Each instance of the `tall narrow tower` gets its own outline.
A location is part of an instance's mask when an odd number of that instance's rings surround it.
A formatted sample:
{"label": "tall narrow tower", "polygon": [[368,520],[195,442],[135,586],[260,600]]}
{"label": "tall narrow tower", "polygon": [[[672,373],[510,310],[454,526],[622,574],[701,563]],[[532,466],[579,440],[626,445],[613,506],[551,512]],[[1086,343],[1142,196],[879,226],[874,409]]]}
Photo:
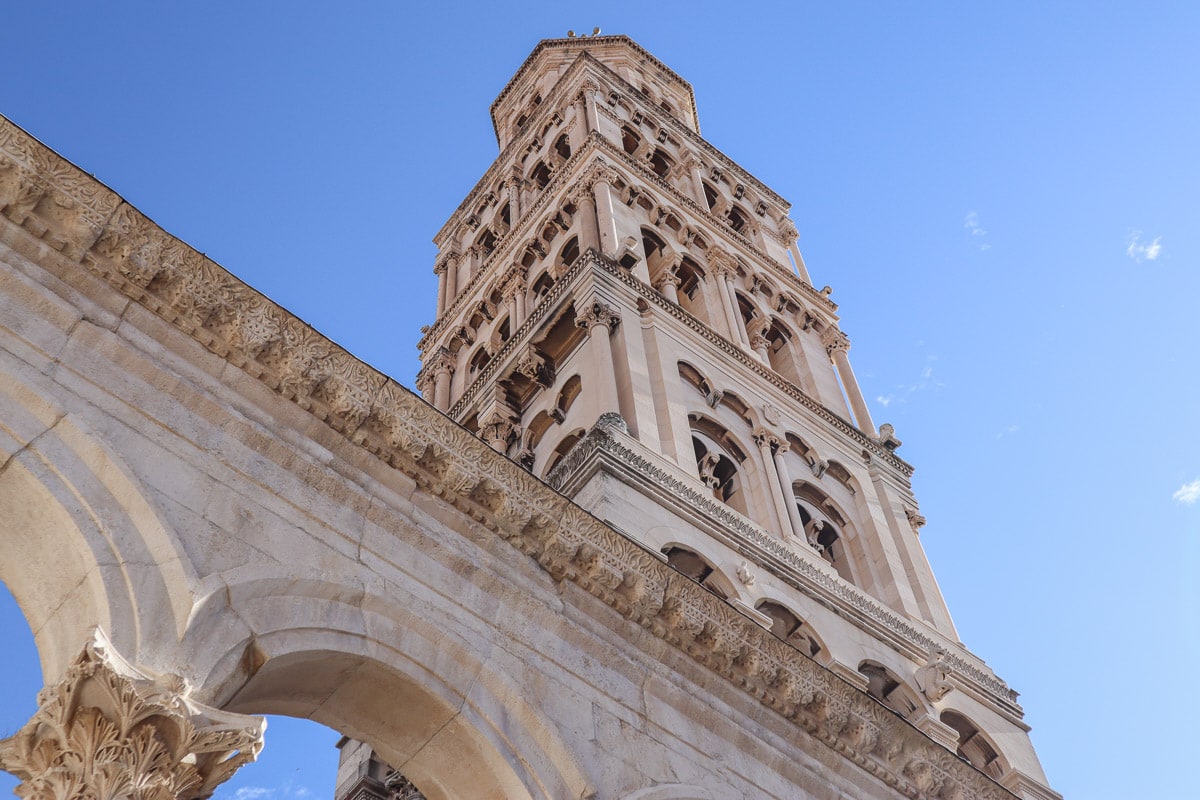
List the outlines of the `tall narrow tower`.
{"label": "tall narrow tower", "polygon": [[961,644],[917,536],[922,518],[890,425],[875,426],[850,366],[848,342],[827,289],[815,289],[799,251],[787,201],[701,138],[691,85],[625,36],[542,40],[491,106],[501,154],[439,232],[437,318],[420,343],[423,365],[417,386],[439,409],[680,571],[1022,797],[1052,799],[1013,692]]}

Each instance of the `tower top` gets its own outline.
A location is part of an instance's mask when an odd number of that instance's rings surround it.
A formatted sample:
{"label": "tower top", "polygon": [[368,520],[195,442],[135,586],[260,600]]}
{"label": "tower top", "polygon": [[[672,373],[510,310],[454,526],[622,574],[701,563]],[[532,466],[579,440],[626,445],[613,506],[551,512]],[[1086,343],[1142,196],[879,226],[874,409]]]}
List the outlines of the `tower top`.
{"label": "tower top", "polygon": [[674,116],[695,132],[700,133],[693,89],[689,83],[626,35],[593,35],[546,39],[539,42],[492,103],[491,114],[499,146],[503,149],[520,128],[520,119],[547,99],[561,77],[577,59],[591,57],[614,71],[634,89]]}

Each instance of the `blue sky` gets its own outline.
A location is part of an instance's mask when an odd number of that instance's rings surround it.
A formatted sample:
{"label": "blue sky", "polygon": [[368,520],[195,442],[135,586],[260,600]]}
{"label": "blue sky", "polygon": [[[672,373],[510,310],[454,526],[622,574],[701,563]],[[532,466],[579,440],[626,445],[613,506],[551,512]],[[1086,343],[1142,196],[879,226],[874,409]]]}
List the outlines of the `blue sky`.
{"label": "blue sky", "polygon": [[[497,154],[487,106],[538,40],[592,27],[629,35],[694,84],[704,136],[789,200],[813,281],[831,286],[854,347],[850,355],[877,422],[893,422],[928,524],[921,535],[964,641],[1020,692],[1050,784],[1071,798],[1192,797],[1190,720],[1200,708],[1186,671],[1200,659],[1200,433],[1197,429],[1200,331],[1200,6],[1190,3],[922,3],[604,3],[425,4],[411,9],[396,3],[93,3],[9,4],[0,27],[0,112],[118,191],[158,222],[367,361],[410,386],[418,365],[415,341],[435,309],[432,236]],[[313,725],[273,720],[264,757],[218,793],[220,800],[276,800],[331,796],[337,735]],[[11,643],[0,667],[17,688],[0,698],[0,729],[11,732],[29,716],[40,680],[29,631],[7,598],[0,606],[0,628]]]}

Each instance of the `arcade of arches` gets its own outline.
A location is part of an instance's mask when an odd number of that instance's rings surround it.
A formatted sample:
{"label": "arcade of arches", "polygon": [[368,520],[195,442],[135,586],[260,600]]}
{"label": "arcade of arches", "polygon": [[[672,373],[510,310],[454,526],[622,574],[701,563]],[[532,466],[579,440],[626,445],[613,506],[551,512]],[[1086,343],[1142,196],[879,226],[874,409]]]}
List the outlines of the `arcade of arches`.
{"label": "arcade of arches", "polygon": [[502,154],[438,235],[439,315],[422,340],[421,398],[361,362],[152,222],[105,187],[0,117],[0,575],[31,624],[46,685],[31,722],[0,744],[0,767],[20,777],[25,798],[107,797],[201,800],[262,747],[261,713],[309,718],[337,730],[390,768],[379,781],[428,798],[710,800],[738,797],[1052,799],[1011,689],[959,641],[916,535],[921,521],[892,429],[870,421],[828,293],[811,286],[784,200],[700,138],[691,87],[626,36],[542,41],[492,106]]}

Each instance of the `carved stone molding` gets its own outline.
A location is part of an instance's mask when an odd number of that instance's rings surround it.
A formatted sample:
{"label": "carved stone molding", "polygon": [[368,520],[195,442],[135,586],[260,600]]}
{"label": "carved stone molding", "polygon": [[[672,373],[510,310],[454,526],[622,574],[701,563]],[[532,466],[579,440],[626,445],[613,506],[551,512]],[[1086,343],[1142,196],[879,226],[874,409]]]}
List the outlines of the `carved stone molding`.
{"label": "carved stone molding", "polygon": [[[145,284],[125,274],[124,263],[144,246],[136,225],[113,229],[103,248],[93,247],[82,259],[83,267],[302,408],[532,558],[551,577],[589,593],[645,629],[731,683],[906,796],[936,795],[953,787],[962,800],[997,800],[1013,796],[859,691],[776,638],[698,585],[673,571],[650,552],[565,499],[516,464],[491,452],[483,441],[254,292],[212,262],[154,227],[147,230],[164,245],[149,271],[158,273]],[[156,741],[154,725],[171,723],[193,750],[172,749],[149,772],[165,783],[191,766],[201,776],[178,778],[185,790],[173,797],[200,798],[258,750],[262,727],[188,703],[184,689],[153,692],[155,682],[130,670],[123,684],[114,676],[109,685],[130,687],[130,707],[162,707],[156,718],[139,717],[144,742]],[[782,564],[871,619],[928,648],[936,644],[907,621],[788,549],[785,544],[726,510],[731,528],[742,530],[751,549],[773,553]],[[31,799],[51,800],[52,788],[36,789],[34,771],[64,766],[34,755],[30,728],[0,746],[0,763],[26,778]],[[70,724],[114,725],[103,713],[78,716],[78,707],[53,699],[79,696],[78,685],[92,676],[75,675],[45,698],[40,714],[57,715]],[[946,662],[1003,702],[1006,694],[1016,715],[1015,694],[997,679],[954,655]],[[577,261],[572,273],[599,265],[652,303],[668,306],[651,288],[626,277],[602,257],[590,252]],[[564,467],[588,455],[600,437],[615,441],[609,426],[596,426],[589,447],[582,442],[562,459]],[[697,330],[774,385],[783,386],[701,325]],[[59,158],[56,169],[73,173],[76,184],[100,193],[104,188]],[[713,519],[720,519],[721,505],[681,484],[676,488],[711,506]],[[668,486],[674,479],[646,462],[637,467]],[[549,297],[512,336],[515,342],[552,301]],[[80,669],[87,671],[102,660],[93,648],[80,657]],[[70,279],[71,264],[58,260],[49,266]],[[815,414],[833,415],[792,389]],[[862,437],[843,423],[836,428],[857,441]],[[886,454],[877,444],[863,439],[864,447]],[[225,762],[217,758],[236,750],[240,755]],[[622,457],[635,464],[640,458],[631,451]],[[90,206],[76,197],[78,214]],[[668,307],[685,322],[694,319]],[[0,120],[0,132],[12,127]]]}
{"label": "carved stone molding", "polygon": [[190,701],[185,681],[175,676],[153,678],[123,661],[99,630],[68,669],[63,680],[39,693],[39,708],[27,724],[12,737],[0,742],[0,767],[23,779],[16,793],[26,800],[71,800],[87,798],[98,800],[198,800],[208,797],[241,766],[255,759],[261,747],[266,720],[221,711]]}

